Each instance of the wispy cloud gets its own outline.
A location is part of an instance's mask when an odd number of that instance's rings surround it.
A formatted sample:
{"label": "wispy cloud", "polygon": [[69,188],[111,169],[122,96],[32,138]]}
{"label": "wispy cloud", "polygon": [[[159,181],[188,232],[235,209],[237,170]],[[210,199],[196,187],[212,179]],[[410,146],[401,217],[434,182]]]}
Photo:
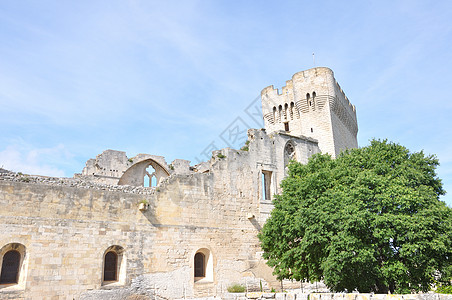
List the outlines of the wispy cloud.
{"label": "wispy cloud", "polygon": [[24,143],[7,146],[4,150],[0,152],[0,165],[2,168],[18,172],[35,175],[41,175],[61,177],[65,176],[65,173],[63,169],[59,168],[60,165],[64,165],[64,161],[71,157],[71,155],[64,146],[61,144],[51,148],[30,148],[30,146]]}

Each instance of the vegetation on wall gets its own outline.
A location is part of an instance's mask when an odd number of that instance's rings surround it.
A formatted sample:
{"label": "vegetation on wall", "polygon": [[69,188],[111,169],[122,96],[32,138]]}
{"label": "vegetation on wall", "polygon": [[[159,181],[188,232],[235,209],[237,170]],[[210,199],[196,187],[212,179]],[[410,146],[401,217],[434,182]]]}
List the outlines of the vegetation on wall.
{"label": "vegetation on wall", "polygon": [[281,195],[277,195],[274,202],[275,208],[259,236],[265,257],[279,279],[290,279],[316,281],[323,279],[326,285],[334,291],[350,291],[385,293],[405,293],[417,291],[428,291],[436,278],[445,284],[450,283],[450,268],[452,261],[452,209],[438,198],[445,193],[435,171],[439,163],[435,156],[426,156],[423,152],[411,153],[403,146],[391,142],[372,140],[370,146],[346,151],[334,160],[328,154],[312,156],[307,165],[296,163],[289,164],[289,175],[281,184],[283,191]]}
{"label": "vegetation on wall", "polygon": [[245,145],[239,150],[248,151],[249,151],[249,145],[250,141],[248,139],[245,143]]}
{"label": "vegetation on wall", "polygon": [[233,293],[241,293],[245,292],[246,289],[245,286],[238,284],[234,284],[230,286],[227,289],[228,292]]}

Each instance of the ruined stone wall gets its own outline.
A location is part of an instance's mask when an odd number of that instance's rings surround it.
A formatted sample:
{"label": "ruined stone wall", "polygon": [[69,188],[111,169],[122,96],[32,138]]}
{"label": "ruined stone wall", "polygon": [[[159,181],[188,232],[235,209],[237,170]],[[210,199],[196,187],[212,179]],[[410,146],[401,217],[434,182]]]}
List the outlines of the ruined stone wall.
{"label": "ruined stone wall", "polygon": [[[132,295],[146,295],[156,299],[166,299],[216,296],[223,293],[231,283],[240,283],[257,288],[262,284],[267,288],[280,286],[263,259],[257,235],[272,211],[274,195],[281,192],[279,184],[287,174],[287,165],[292,159],[305,164],[312,155],[321,151],[336,155],[343,148],[356,146],[356,112],[334,79],[333,72],[327,68],[315,68],[294,74],[280,93],[271,86],[262,91],[262,102],[266,129],[248,131],[248,150],[225,149],[213,151],[211,160],[191,167],[186,160],[175,160],[169,165],[162,156],[140,154],[130,159],[121,151],[107,150],[88,162],[81,174],[76,174],[75,178],[55,178],[0,171],[0,264],[4,253],[13,249],[21,254],[20,270],[18,284],[0,284],[0,299],[123,299]],[[118,277],[106,283],[103,279],[104,255],[112,249],[118,256]],[[205,274],[194,277],[195,253],[202,253],[205,258]],[[154,187],[144,187],[143,176],[156,177],[158,185]],[[156,170],[151,174],[146,170],[150,165]]]}
{"label": "ruined stone wall", "polygon": [[[226,199],[223,192],[215,193],[211,174],[196,174],[196,176],[173,178],[155,194],[146,198],[152,204],[146,212],[138,211],[138,205],[144,196],[139,195],[64,187],[46,186],[30,183],[0,181],[2,211],[0,219],[3,233],[0,238],[0,246],[18,242],[25,246],[28,260],[23,288],[13,286],[0,289],[0,294],[22,289],[26,298],[39,299],[40,296],[73,299],[90,290],[119,288],[129,286],[134,279],[142,275],[149,280],[149,286],[155,289],[157,294],[168,298],[182,297],[184,292],[189,296],[201,296],[216,292],[217,282],[229,282],[250,274],[246,273],[250,268],[249,260],[258,252],[257,230],[246,217],[246,209],[250,208],[249,197],[238,198],[232,194]],[[124,280],[114,284],[102,285],[103,255],[108,248],[116,245],[124,248],[125,274]],[[211,251],[215,273],[211,281],[195,284],[193,274],[193,257],[197,250],[206,248]]]}
{"label": "ruined stone wall", "polygon": [[[166,298],[213,296],[225,291],[227,286],[235,282],[258,285],[262,281],[267,286],[279,286],[262,258],[257,236],[272,208],[271,201],[262,198],[262,171],[272,172],[272,193],[278,193],[278,182],[284,177],[287,160],[284,155],[284,147],[290,141],[298,158],[305,162],[309,156],[319,151],[316,140],[281,134],[268,135],[262,130],[249,130],[249,151],[226,149],[214,151],[208,167],[203,169],[203,173],[173,174],[161,181],[156,188],[110,185],[87,182],[81,179],[61,179],[0,172],[0,227],[0,248],[13,243],[23,245],[26,259],[21,270],[22,281],[16,285],[0,287],[0,297],[8,295],[14,298],[102,299],[100,295],[119,298],[138,293]],[[112,247],[119,250],[121,257],[118,282],[106,284],[103,280],[103,256]],[[208,273],[201,281],[194,278],[194,256],[198,250],[209,254]],[[144,200],[149,203],[148,210],[139,211],[139,205]]]}

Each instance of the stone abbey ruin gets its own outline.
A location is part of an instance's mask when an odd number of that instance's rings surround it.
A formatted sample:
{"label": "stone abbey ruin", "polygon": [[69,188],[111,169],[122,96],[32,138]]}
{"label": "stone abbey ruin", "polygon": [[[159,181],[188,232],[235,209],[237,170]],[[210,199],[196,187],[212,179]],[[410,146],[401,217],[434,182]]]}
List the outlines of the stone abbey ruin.
{"label": "stone abbey ruin", "polygon": [[83,171],[72,178],[60,178],[26,175],[0,169],[0,221],[2,230],[0,236],[0,299],[125,299],[131,295],[146,295],[154,299],[190,298],[220,295],[234,282],[250,286],[279,287],[280,285],[263,259],[257,235],[271,211],[273,195],[280,192],[279,183],[287,174],[287,165],[292,159],[306,164],[309,157],[318,152],[329,153],[334,157],[343,149],[357,147],[357,121],[355,107],[349,102],[330,69],[319,67],[296,73],[280,91],[270,86],[262,90],[261,95],[265,129],[248,129],[247,149],[237,150],[229,148],[213,151],[211,160],[192,166],[189,161],[178,159],[168,164],[162,156],[142,154],[129,158],[124,152],[107,150],[93,159],[88,160]]}

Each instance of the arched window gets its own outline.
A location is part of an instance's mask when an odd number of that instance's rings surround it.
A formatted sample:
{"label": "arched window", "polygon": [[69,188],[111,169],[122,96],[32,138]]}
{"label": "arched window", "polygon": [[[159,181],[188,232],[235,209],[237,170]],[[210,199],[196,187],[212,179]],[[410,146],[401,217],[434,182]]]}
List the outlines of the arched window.
{"label": "arched window", "polygon": [[284,107],[284,117],[286,121],[289,117],[288,116],[288,104],[286,103]]}
{"label": "arched window", "polygon": [[18,283],[20,262],[21,258],[21,256],[19,252],[15,250],[10,250],[4,254],[2,261],[1,273],[0,278],[0,284],[11,284]]}
{"label": "arched window", "polygon": [[282,118],[281,119],[282,111],[282,107],[283,106],[279,105],[278,110],[278,122],[281,122]]}
{"label": "arched window", "polygon": [[105,255],[104,260],[104,281],[117,281],[118,279],[118,256],[116,252],[112,251],[108,251]]}
{"label": "arched window", "polygon": [[203,253],[199,252],[195,254],[194,261],[194,274],[195,278],[198,278],[205,277],[205,256]]}
{"label": "arched window", "polygon": [[291,102],[290,105],[290,119],[293,119],[294,117],[294,102]]}
{"label": "arched window", "polygon": [[276,110],[277,112],[276,107],[273,107],[273,124],[277,123],[276,122],[276,116],[277,118],[276,114]]}
{"label": "arched window", "polygon": [[118,245],[112,245],[106,249],[102,257],[103,261],[102,278],[102,285],[124,285],[126,282],[126,264],[127,262],[124,248]]}
{"label": "arched window", "polygon": [[315,106],[315,102],[316,92],[313,92],[312,95],[312,105]]}
{"label": "arched window", "polygon": [[212,254],[210,250],[206,248],[200,248],[194,252],[193,261],[193,266],[194,282],[197,283],[214,282],[213,263],[213,258]]}
{"label": "arched window", "polygon": [[311,106],[310,95],[308,92],[306,95],[307,103],[308,107]]}

